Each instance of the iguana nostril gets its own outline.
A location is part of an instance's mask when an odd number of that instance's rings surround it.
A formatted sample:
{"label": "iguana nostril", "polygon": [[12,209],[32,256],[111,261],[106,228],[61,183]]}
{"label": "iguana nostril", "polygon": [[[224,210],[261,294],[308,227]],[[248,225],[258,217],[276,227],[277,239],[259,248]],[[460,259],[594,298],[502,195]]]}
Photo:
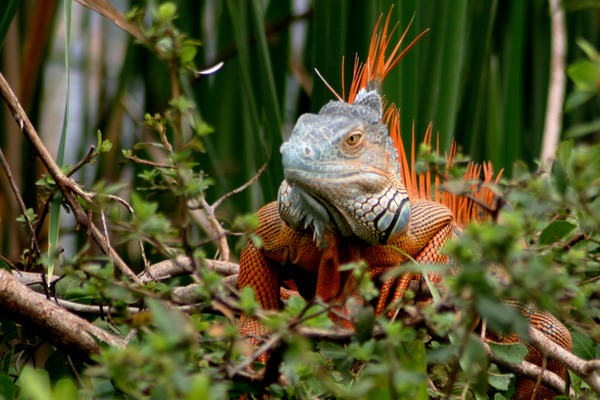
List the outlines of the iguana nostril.
{"label": "iguana nostril", "polygon": [[312,149],[308,146],[305,146],[304,149],[304,154],[306,157],[310,157],[312,153]]}

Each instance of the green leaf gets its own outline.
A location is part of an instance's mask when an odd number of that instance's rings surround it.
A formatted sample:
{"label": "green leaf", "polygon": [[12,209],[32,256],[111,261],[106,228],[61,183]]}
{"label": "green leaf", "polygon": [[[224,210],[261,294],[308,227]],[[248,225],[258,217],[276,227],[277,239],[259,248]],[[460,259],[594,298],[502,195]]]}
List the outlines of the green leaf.
{"label": "green leaf", "polygon": [[596,62],[596,63],[600,62],[600,56],[598,52],[593,45],[586,40],[582,38],[577,38],[576,41],[577,45],[584,51],[589,59]]}
{"label": "green leaf", "polygon": [[576,330],[572,330],[571,333],[573,345],[573,354],[574,354],[584,359],[592,359],[596,357],[596,345],[592,339]]}
{"label": "green leaf", "polygon": [[522,314],[514,308],[504,303],[499,302],[495,299],[481,293],[477,298],[475,304],[477,312],[482,318],[486,319],[490,328],[491,329],[498,332],[514,332],[518,334],[526,333],[528,324]]}
{"label": "green leaf", "polygon": [[561,142],[558,148],[557,153],[557,160],[562,164],[563,168],[566,168],[572,155],[574,147],[574,142],[571,140],[566,140]]}
{"label": "green leaf", "polygon": [[60,379],[56,384],[54,391],[54,399],[67,400],[76,400],[80,398],[78,394],[78,390],[74,382],[70,379]]}
{"label": "green leaf", "polygon": [[554,243],[558,241],[574,230],[578,226],[576,225],[564,220],[556,220],[549,224],[542,232],[540,236],[539,243],[543,245],[549,245]]}
{"label": "green leaf", "polygon": [[600,131],[600,119],[599,119],[586,123],[579,124],[568,129],[565,133],[565,137],[569,138],[573,138],[582,137],[591,134],[596,133]]}
{"label": "green leaf", "polygon": [[575,91],[570,93],[567,98],[565,104],[565,112],[569,112],[577,108],[586,102],[594,96],[594,93],[588,92]]}
{"label": "green leaf", "polygon": [[335,343],[329,342],[320,342],[317,346],[322,356],[329,359],[334,360],[343,360],[348,358],[348,351],[343,347]]}
{"label": "green leaf", "polygon": [[181,48],[180,53],[180,57],[182,64],[186,64],[189,63],[193,61],[197,53],[197,48],[194,46],[186,45]]}
{"label": "green leaf", "polygon": [[173,2],[166,2],[161,4],[158,9],[155,15],[156,19],[161,23],[169,22],[176,17],[177,7]]}
{"label": "green leaf", "polygon": [[494,373],[488,372],[488,383],[493,387],[499,390],[505,391],[509,388],[511,381],[513,377],[513,374],[508,374]]}
{"label": "green leaf", "polygon": [[577,90],[590,93],[598,93],[598,88],[597,84],[600,77],[600,70],[599,66],[587,60],[579,60],[571,64],[567,69],[567,74],[573,81]]}
{"label": "green leaf", "polygon": [[240,290],[239,306],[243,314],[248,315],[252,315],[257,308],[258,304],[255,298],[253,290],[251,287],[245,287]]}
{"label": "green leaf", "polygon": [[49,377],[47,371],[39,369],[35,369],[29,366],[25,366],[22,371],[16,384],[20,387],[20,399],[37,400],[52,400],[52,391]]}
{"label": "green leaf", "polygon": [[512,343],[508,344],[489,342],[488,344],[495,355],[499,358],[509,363],[521,363],[525,358],[528,353],[527,347],[522,343]]}
{"label": "green leaf", "polygon": [[11,399],[15,398],[15,386],[14,379],[5,375],[0,375],[0,398],[7,399]]}
{"label": "green leaf", "polygon": [[375,314],[373,308],[368,306],[358,308],[355,317],[355,327],[357,339],[359,342],[363,342],[371,338],[373,332],[375,321]]}
{"label": "green leaf", "polygon": [[180,312],[169,308],[162,302],[149,297],[146,301],[149,308],[153,316],[153,323],[158,329],[162,337],[168,340],[170,345],[174,345],[179,343],[186,342],[189,337],[188,322]]}
{"label": "green leaf", "polygon": [[187,393],[186,400],[202,399],[206,399],[210,398],[209,394],[210,394],[211,381],[209,377],[203,374],[198,374],[193,377],[190,391]]}

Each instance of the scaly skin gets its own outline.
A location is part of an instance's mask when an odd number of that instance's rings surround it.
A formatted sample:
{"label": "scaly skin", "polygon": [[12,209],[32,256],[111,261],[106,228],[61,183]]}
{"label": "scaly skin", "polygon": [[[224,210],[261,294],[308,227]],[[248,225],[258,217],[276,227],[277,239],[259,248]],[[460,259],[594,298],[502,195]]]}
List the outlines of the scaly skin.
{"label": "scaly skin", "polygon": [[[365,260],[370,276],[375,283],[380,283],[380,292],[375,311],[378,316],[384,313],[390,304],[401,298],[411,283],[422,279],[419,273],[407,273],[400,277],[381,282],[380,275],[409,261],[425,264],[448,264],[448,258],[440,252],[446,243],[458,230],[452,211],[440,203],[410,198],[402,182],[398,153],[382,120],[383,110],[380,95],[370,87],[384,78],[388,63],[377,61],[384,72],[372,77],[358,74],[357,81],[367,80],[351,103],[341,101],[330,102],[317,114],[304,114],[298,121],[289,140],[281,146],[285,180],[281,185],[277,202],[268,204],[258,211],[259,223],[256,233],[262,240],[262,248],[257,248],[250,240],[241,254],[238,287],[252,287],[259,303],[265,310],[277,310],[281,308],[280,290],[284,281],[293,280],[300,294],[307,299],[316,297],[334,306],[336,313],[332,319],[344,327],[352,327],[351,318],[344,306],[345,299],[358,296],[351,272],[338,270],[340,265]],[[567,329],[549,314],[534,311],[526,314],[533,325],[547,334],[553,340],[570,351],[572,342]],[[269,334],[257,320],[242,315],[240,322],[241,333],[251,336],[264,336]],[[519,380],[516,398],[530,398],[535,383]],[[549,363],[547,368],[565,378],[567,370],[557,363]],[[536,395],[536,399],[552,398],[557,394],[544,386]],[[527,356],[539,365],[544,361],[533,351]],[[377,52],[386,50],[377,43],[372,59],[382,60]],[[519,339],[515,337],[502,337],[503,343]],[[431,276],[433,281],[439,280],[440,276]]]}

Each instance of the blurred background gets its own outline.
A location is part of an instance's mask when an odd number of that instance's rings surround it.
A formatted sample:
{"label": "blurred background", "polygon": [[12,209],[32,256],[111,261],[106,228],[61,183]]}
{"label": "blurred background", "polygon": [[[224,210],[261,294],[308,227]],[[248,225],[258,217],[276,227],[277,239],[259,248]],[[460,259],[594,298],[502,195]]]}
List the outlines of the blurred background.
{"label": "blurred background", "polygon": [[[412,126],[419,141],[431,122],[444,150],[454,137],[463,153],[478,161],[491,160],[497,169],[504,168],[508,176],[516,159],[534,169],[540,156],[544,134],[551,61],[552,26],[548,0],[404,0],[400,1],[218,0],[173,0],[176,9],[175,27],[202,44],[192,58],[197,68],[182,79],[183,95],[197,108],[202,145],[196,160],[213,182],[206,196],[214,200],[249,180],[265,162],[269,165],[257,184],[226,203],[217,211],[225,224],[239,214],[252,212],[275,198],[282,176],[279,147],[289,135],[299,114],[316,110],[335,97],[315,74],[315,69],[341,95],[343,78],[348,89],[355,55],[365,59],[372,31],[379,17],[392,9],[392,22],[400,21],[394,34],[397,39],[412,20],[405,44],[429,29],[386,80],[383,90],[387,100],[400,106],[404,141],[410,143]],[[69,70],[65,65],[66,5],[60,0],[5,0],[0,8],[1,73],[6,77],[51,153],[56,154],[65,118],[65,106],[69,104],[65,164],[76,164],[97,141],[97,132],[113,143],[113,149],[75,176],[87,188],[100,181],[136,186],[136,165],[124,163],[121,149],[130,149],[137,143],[150,141],[143,125],[144,115],[165,112],[172,92],[166,63],[108,19],[73,1],[70,21]],[[39,208],[39,195],[36,182],[44,171],[4,105],[0,109],[0,145],[28,207]],[[590,58],[577,43],[583,38],[593,47],[600,46],[598,0],[564,0],[561,4],[566,29],[558,35],[566,42],[565,67]],[[5,174],[0,172],[0,254],[14,260],[27,243],[27,234],[15,220],[21,213],[9,189]],[[579,98],[565,112],[560,129],[562,137],[589,142],[598,140],[598,103]],[[113,0],[108,2],[123,14],[139,16],[143,27],[162,2]],[[567,78],[565,91],[567,100],[578,88]],[[63,219],[66,231],[75,230],[70,219]],[[210,74],[194,73],[222,66]],[[169,213],[169,203],[163,200],[162,211]]]}

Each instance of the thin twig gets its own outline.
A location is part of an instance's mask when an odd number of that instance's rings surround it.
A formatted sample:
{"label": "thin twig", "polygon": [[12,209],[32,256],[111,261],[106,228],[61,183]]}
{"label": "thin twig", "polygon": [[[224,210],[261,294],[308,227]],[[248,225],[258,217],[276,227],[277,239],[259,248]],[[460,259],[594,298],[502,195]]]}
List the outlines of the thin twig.
{"label": "thin twig", "polygon": [[265,163],[258,171],[249,181],[237,188],[224,195],[213,203],[212,208],[216,209],[220,206],[222,202],[239,193],[243,191],[251,185],[258,180],[258,179],[262,174],[266,168],[267,164]]}
{"label": "thin twig", "polygon": [[283,332],[277,332],[271,336],[245,360],[239,364],[233,369],[229,371],[231,375],[237,375],[241,371],[245,370],[251,366],[260,356],[268,352],[279,344],[283,336]]}
{"label": "thin twig", "polygon": [[129,160],[138,164],[143,165],[159,168],[169,169],[173,170],[177,167],[173,165],[157,163],[152,161],[146,160],[133,155],[129,156],[124,157]]}
{"label": "thin twig", "polygon": [[84,158],[81,159],[76,165],[71,168],[67,174],[68,177],[70,177],[82,167],[87,164],[91,160],[95,150],[95,146],[90,146],[90,147],[87,153]]}
{"label": "thin twig", "polygon": [[37,240],[36,230],[35,230],[27,212],[27,209],[14,180],[8,164],[1,149],[0,150],[0,162],[5,172],[10,185],[14,196],[18,203],[27,226],[30,231],[31,237],[32,242],[36,253],[36,257],[39,256],[40,252],[39,244]]}
{"label": "thin twig", "polygon": [[226,261],[230,259],[230,250],[227,241],[227,232],[221,225],[215,215],[216,209],[221,205],[223,201],[244,190],[256,181],[264,171],[266,167],[265,163],[254,176],[247,182],[241,186],[229,192],[217,200],[210,206],[202,195],[197,201],[197,204],[192,204],[188,203],[188,208],[193,210],[198,209],[203,209],[210,227],[214,233],[212,240],[218,242],[219,252],[219,256],[221,260]]}
{"label": "thin twig", "polygon": [[[135,211],[131,205],[126,201],[118,196],[107,194],[108,195],[103,195],[105,196],[112,200],[113,200],[122,205],[133,215],[135,215]],[[144,265],[145,268],[149,266],[150,265],[147,258],[143,244],[142,240],[138,238],[138,244],[140,248],[140,251]]]}

